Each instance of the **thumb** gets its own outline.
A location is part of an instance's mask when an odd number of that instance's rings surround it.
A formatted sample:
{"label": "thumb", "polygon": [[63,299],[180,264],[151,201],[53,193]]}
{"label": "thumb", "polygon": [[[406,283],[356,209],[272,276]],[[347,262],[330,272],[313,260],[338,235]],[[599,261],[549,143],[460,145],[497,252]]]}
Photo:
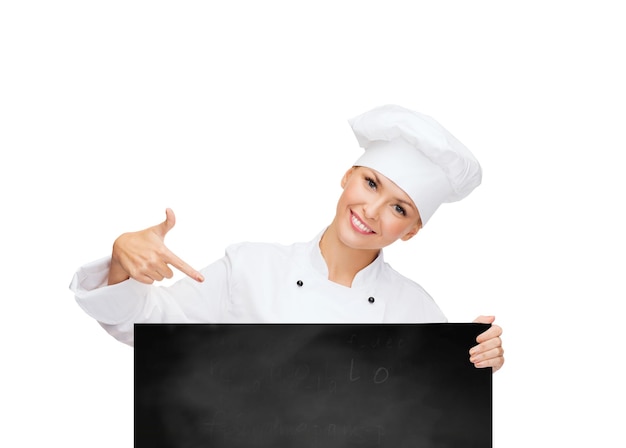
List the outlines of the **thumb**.
{"label": "thumb", "polygon": [[156,231],[160,237],[164,239],[166,235],[175,225],[176,220],[175,215],[172,209],[168,208],[165,210],[166,216],[166,220],[154,227]]}

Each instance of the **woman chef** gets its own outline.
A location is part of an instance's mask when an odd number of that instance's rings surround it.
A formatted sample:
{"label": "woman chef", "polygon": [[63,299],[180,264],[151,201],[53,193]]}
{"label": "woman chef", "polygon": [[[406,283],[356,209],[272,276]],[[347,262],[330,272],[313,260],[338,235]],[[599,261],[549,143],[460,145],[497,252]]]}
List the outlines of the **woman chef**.
{"label": "woman chef", "polygon": [[[167,249],[163,239],[175,223],[174,213],[168,208],[164,222],[141,231],[121,235],[114,243],[112,256],[80,267],[70,286],[80,306],[118,340],[133,345],[133,323],[429,323],[446,322],[446,318],[430,296],[417,284],[396,272],[384,261],[382,249],[398,240],[408,241],[425,225],[441,203],[457,201],[468,195],[481,181],[481,166],[466,147],[430,117],[395,105],[377,107],[349,121],[364,152],[341,179],[342,190],[333,221],[311,241],[287,246],[261,243],[240,243],[228,247],[224,257],[198,272]],[[491,367],[496,372],[504,363],[500,326],[492,325],[478,339],[468,355],[476,367]],[[173,277],[170,265],[185,273],[186,277],[169,286],[155,286],[152,282]],[[481,316],[475,322],[492,324],[494,316]]]}

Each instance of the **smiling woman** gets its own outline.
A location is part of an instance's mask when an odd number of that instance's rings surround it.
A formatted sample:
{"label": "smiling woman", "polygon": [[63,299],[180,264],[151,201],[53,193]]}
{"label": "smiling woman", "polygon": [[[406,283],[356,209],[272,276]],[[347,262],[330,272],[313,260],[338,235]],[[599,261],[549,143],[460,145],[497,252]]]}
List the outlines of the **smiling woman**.
{"label": "smiling woman", "polygon": [[[373,109],[349,121],[365,152],[342,177],[342,191],[333,221],[311,241],[289,245],[258,243],[240,243],[228,247],[223,258],[197,272],[164,245],[165,236],[175,225],[175,214],[168,208],[164,222],[138,232],[126,233],[116,239],[111,256],[83,266],[74,276],[71,287],[80,306],[118,340],[133,345],[133,324],[138,323],[427,323],[446,322],[446,318],[434,301],[418,284],[395,271],[383,259],[383,249],[396,241],[406,241],[416,235],[442,203],[457,201],[468,195],[481,181],[481,167],[468,149],[432,118],[399,106],[391,105]],[[480,336],[468,355],[476,367],[490,367],[497,371],[504,363],[500,326],[493,325]],[[169,286],[157,286],[152,283],[174,276],[170,265],[189,276]],[[480,316],[476,322],[493,324],[493,316]]]}
{"label": "smiling woman", "polygon": [[[335,218],[326,230],[320,242],[320,249],[329,267],[329,280],[349,287],[356,274],[371,263],[379,256],[380,250],[398,240],[407,241],[417,233],[421,227],[421,219],[417,208],[409,196],[390,180],[376,171],[366,167],[352,167],[344,176],[341,183],[343,192],[338,202]],[[335,257],[326,255],[336,253]]]}

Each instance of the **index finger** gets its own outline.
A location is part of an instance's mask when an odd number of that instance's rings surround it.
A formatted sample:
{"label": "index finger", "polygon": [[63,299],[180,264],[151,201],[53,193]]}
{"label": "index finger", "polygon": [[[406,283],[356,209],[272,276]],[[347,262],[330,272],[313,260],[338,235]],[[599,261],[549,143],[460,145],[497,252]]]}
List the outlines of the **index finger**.
{"label": "index finger", "polygon": [[491,327],[486,330],[477,337],[476,340],[479,344],[480,343],[493,338],[498,337],[502,334],[502,329],[500,326],[496,325],[491,325]]}
{"label": "index finger", "polygon": [[165,259],[166,262],[174,267],[186,275],[198,282],[204,282],[204,277],[201,273],[194,269],[180,258],[168,249],[167,250],[167,256]]}

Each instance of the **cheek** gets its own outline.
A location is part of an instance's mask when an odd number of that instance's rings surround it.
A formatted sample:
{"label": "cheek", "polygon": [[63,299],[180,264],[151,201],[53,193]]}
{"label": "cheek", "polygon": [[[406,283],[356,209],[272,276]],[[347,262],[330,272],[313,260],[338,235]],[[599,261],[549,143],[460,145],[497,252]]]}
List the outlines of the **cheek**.
{"label": "cheek", "polygon": [[338,202],[341,205],[346,205],[352,203],[358,202],[358,191],[354,187],[348,184],[344,190],[343,190]]}
{"label": "cheek", "polygon": [[345,205],[347,201],[346,196],[345,189],[340,196],[337,202],[337,211],[341,210]]}
{"label": "cheek", "polygon": [[397,238],[403,237],[405,235],[413,229],[414,225],[413,220],[409,223],[404,219],[400,219],[395,216],[390,216],[388,221],[387,229],[387,233],[396,237]]}
{"label": "cheek", "polygon": [[346,212],[346,211],[350,206],[350,201],[349,196],[344,193],[346,192],[342,193],[338,200],[335,212],[335,215],[339,217],[339,216],[343,216]]}
{"label": "cheek", "polygon": [[391,233],[398,238],[402,236],[408,232],[409,228],[403,223],[397,223],[393,225],[392,225],[390,231],[391,229]]}

